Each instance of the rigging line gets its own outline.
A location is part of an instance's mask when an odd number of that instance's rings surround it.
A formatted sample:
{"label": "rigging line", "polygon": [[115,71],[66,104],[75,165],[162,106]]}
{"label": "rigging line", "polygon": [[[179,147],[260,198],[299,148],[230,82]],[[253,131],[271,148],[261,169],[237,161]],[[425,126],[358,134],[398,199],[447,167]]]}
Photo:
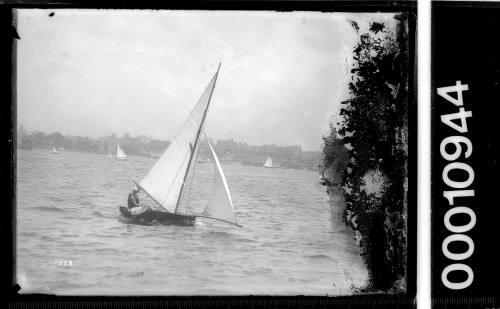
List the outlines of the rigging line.
{"label": "rigging line", "polygon": [[204,218],[220,221],[225,222],[230,224],[235,225],[239,227],[243,227],[243,226],[239,224],[236,221],[236,223],[221,219],[207,216],[203,215],[196,215],[196,217]]}
{"label": "rigging line", "polygon": [[[218,68],[213,78],[215,78],[211,89],[206,108],[205,108],[197,133],[194,143],[195,148],[196,147],[198,142],[202,127],[206,118],[206,116],[211,100],[216,84],[221,64],[220,62]],[[179,202],[183,192],[185,180],[193,158],[193,153],[191,153],[186,171],[181,187],[179,196],[178,197],[176,207],[174,211],[175,212],[176,212],[179,205]]]}
{"label": "rigging line", "polygon": [[[199,148],[199,143],[196,145],[195,146],[193,151],[194,153],[194,159],[193,170],[191,176],[188,194],[187,197],[185,213],[186,215],[188,211],[188,207],[190,204],[190,198],[192,190],[193,184],[194,183],[193,181],[197,164],[197,156]],[[201,125],[202,130],[203,130],[204,124]],[[206,138],[206,133],[205,136]]]}
{"label": "rigging line", "polygon": [[[189,172],[189,168],[190,166],[188,161],[188,167],[187,165],[185,173],[183,177],[183,178],[177,199],[176,206],[174,210],[174,213],[178,213],[178,209],[184,195],[183,194],[183,190],[187,180],[187,177]],[[194,146],[190,143],[189,142],[189,146],[190,152],[189,150],[189,155],[190,161],[196,149],[196,146],[192,147]],[[184,165],[184,163],[186,159],[184,159],[183,163]],[[186,206],[186,212],[187,210],[187,204]]]}
{"label": "rigging line", "polygon": [[135,185],[141,189],[155,202],[163,209],[168,212],[168,210],[167,210],[152,196],[140,185],[135,180],[131,179],[131,180]]}
{"label": "rigging line", "polygon": [[[186,206],[185,213],[187,216],[188,208],[188,207],[190,203],[190,198],[193,185],[193,181],[197,164],[195,160],[194,166],[193,164],[193,169],[190,181],[189,190],[188,192]],[[198,151],[198,147],[196,146],[194,151],[196,152]]]}
{"label": "rigging line", "polygon": [[[185,212],[186,216],[188,212],[188,207],[190,202],[190,198],[193,185],[193,181],[196,168],[197,164],[196,162],[198,150],[199,148],[197,144],[193,147],[190,143],[190,149],[191,147],[193,153],[194,159],[193,172],[192,170],[191,178],[189,181],[189,188],[186,203]],[[190,113],[190,118],[194,120],[197,124],[197,122],[191,110]],[[179,200],[183,199],[180,195]],[[187,169],[186,173],[190,172]]]}
{"label": "rigging line", "polygon": [[[174,180],[171,184],[167,192],[166,196],[168,196],[170,193],[174,184],[175,184],[175,178],[176,180],[178,176],[183,165],[187,158],[187,154],[182,162],[179,166],[175,175]],[[177,140],[178,139],[174,138],[175,142],[178,144]],[[184,185],[183,183],[182,186]],[[175,209],[174,212],[175,214]]]}

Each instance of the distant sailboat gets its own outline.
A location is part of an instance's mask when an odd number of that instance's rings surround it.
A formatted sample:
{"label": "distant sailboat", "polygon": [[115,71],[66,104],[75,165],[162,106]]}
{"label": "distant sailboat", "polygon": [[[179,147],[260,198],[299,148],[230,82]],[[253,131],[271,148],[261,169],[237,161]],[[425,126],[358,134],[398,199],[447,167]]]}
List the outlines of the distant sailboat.
{"label": "distant sailboat", "polygon": [[128,160],[128,158],[124,151],[121,148],[119,144],[117,146],[116,159],[119,160]]}
{"label": "distant sailboat", "polygon": [[52,154],[59,154],[59,153],[54,145],[52,149]]}
{"label": "distant sailboat", "polygon": [[120,207],[120,211],[124,217],[142,219],[149,221],[155,220],[172,224],[193,225],[197,217],[209,218],[233,224],[239,226],[233,211],[233,206],[227,182],[217,156],[208,139],[207,140],[210,150],[210,160],[214,165],[215,172],[212,192],[205,210],[199,214],[188,214],[189,204],[182,208],[183,201],[189,201],[190,190],[186,190],[192,179],[197,160],[200,138],[219,71],[219,68],[211,80],[198,102],[191,111],[189,116],[170,144],[145,177],[136,185],[155,201],[160,209],[148,209],[134,216],[127,207]]}
{"label": "distant sailboat", "polygon": [[278,164],[274,163],[271,157],[267,157],[267,158],[264,164],[264,167],[269,168],[277,168],[279,167]]}

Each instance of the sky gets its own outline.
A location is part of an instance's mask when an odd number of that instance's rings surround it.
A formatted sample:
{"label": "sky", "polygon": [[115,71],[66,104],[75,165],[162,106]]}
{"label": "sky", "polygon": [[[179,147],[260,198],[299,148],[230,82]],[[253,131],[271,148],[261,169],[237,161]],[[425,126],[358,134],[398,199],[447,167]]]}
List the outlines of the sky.
{"label": "sky", "polygon": [[231,138],[254,145],[275,144],[280,146],[299,145],[305,150],[320,150],[323,135],[328,133],[329,123],[337,117],[341,101],[347,98],[348,69],[352,64],[352,51],[359,37],[349,23],[349,19],[357,21],[363,29],[372,21],[393,23],[393,13],[354,13],[218,11],[129,10],[54,10],[24,9],[18,11],[17,31],[21,39],[17,41],[17,108],[18,124],[29,130],[95,137],[117,134],[144,135],[166,140],[175,135],[221,63],[221,67],[206,121],[205,133],[214,140]]}

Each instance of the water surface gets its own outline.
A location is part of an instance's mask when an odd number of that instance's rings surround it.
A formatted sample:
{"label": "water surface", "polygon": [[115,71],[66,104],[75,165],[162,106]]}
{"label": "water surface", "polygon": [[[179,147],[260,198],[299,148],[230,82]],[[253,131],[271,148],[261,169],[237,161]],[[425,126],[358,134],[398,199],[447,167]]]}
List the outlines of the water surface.
{"label": "water surface", "polygon": [[[194,227],[167,226],[159,224],[145,225],[133,224],[121,218],[117,206],[124,205],[133,184],[129,179],[140,180],[154,164],[155,159],[131,156],[129,161],[118,161],[99,154],[65,151],[55,156],[48,150],[19,150],[17,161],[17,274],[23,293],[52,293],[60,295],[238,295],[256,294],[277,295],[350,295],[352,285],[363,285],[368,275],[359,255],[359,249],[354,243],[352,234],[340,220],[344,201],[340,195],[335,196],[335,203],[330,203],[324,187],[318,184],[318,172],[246,166],[235,162],[221,162],[230,189],[237,219],[242,228],[208,219],[198,219]],[[197,164],[190,201],[195,210],[201,208],[211,189],[209,185],[213,170],[212,164]]]}

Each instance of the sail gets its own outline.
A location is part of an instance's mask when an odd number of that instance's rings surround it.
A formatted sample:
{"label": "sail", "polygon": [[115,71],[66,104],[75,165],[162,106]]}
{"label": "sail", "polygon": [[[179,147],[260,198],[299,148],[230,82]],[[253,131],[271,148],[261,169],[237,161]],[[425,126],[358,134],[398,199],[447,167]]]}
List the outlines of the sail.
{"label": "sail", "polygon": [[52,149],[52,153],[54,154],[58,154],[58,152],[56,148],[55,149],[55,145]]}
{"label": "sail", "polygon": [[217,156],[211,145],[209,141],[207,140],[211,151],[210,152],[212,160],[215,168],[215,172],[213,188],[210,200],[208,205],[204,212],[204,216],[224,221],[238,225],[236,218],[234,214],[232,201],[225,176]]}
{"label": "sail", "polygon": [[267,167],[272,168],[273,166],[273,162],[271,158],[272,157],[268,157],[265,162],[264,165],[264,167]]}
{"label": "sail", "polygon": [[144,178],[140,181],[139,186],[168,212],[175,212],[177,207],[178,201],[181,195],[188,170],[192,166],[191,161],[195,151],[196,146],[209,104],[218,74],[218,70],[213,77],[187,119],[178,132],[173,138],[166,150]]}
{"label": "sail", "polygon": [[179,197],[179,200],[177,204],[177,208],[174,210],[178,214],[183,214],[187,215],[190,209],[191,195],[194,184],[194,178],[196,170],[197,162],[197,157],[198,151],[200,147],[200,142],[198,142],[196,146],[192,155],[192,166],[189,168],[185,178],[184,185],[182,192]]}
{"label": "sail", "polygon": [[125,153],[121,148],[119,144],[118,143],[117,148],[116,158],[119,160],[127,159],[127,157]]}

